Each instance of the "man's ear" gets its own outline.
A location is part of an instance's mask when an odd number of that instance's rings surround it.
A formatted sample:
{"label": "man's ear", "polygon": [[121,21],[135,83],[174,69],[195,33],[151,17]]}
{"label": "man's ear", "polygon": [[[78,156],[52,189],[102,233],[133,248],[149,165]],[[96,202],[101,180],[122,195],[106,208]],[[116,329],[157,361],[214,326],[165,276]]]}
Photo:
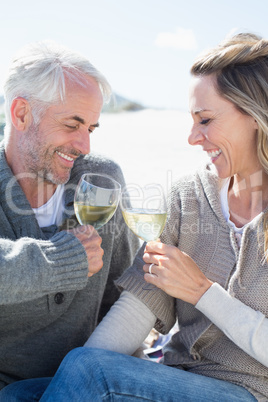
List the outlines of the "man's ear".
{"label": "man's ear", "polygon": [[28,128],[31,122],[32,118],[30,107],[30,106],[27,100],[21,97],[19,97],[14,99],[11,105],[11,119],[14,126],[18,131],[23,131]]}

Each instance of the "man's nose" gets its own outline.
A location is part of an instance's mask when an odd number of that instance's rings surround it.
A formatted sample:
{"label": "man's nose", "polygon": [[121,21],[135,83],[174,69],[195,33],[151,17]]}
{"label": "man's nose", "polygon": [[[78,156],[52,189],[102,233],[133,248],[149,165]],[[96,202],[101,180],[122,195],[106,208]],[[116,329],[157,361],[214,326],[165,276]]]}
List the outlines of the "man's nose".
{"label": "man's nose", "polygon": [[89,153],[90,151],[90,132],[87,130],[89,129],[82,129],[77,135],[73,143],[74,148],[81,154],[85,155]]}

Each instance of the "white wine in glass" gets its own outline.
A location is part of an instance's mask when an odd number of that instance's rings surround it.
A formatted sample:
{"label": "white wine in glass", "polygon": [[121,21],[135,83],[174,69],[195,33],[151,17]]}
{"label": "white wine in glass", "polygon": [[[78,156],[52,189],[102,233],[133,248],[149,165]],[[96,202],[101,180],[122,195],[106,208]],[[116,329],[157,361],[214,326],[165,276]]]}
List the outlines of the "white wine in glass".
{"label": "white wine in glass", "polygon": [[74,199],[74,208],[77,219],[81,225],[91,225],[98,229],[107,223],[113,216],[117,208],[121,192],[121,187],[119,183],[107,175],[91,173],[83,174],[77,186]]}
{"label": "white wine in glass", "polygon": [[120,204],[123,216],[126,223],[133,233],[146,242],[156,240],[158,239],[164,228],[167,217],[167,207],[164,193],[160,185],[156,184],[148,185],[142,188],[132,185],[125,188],[121,196]]}

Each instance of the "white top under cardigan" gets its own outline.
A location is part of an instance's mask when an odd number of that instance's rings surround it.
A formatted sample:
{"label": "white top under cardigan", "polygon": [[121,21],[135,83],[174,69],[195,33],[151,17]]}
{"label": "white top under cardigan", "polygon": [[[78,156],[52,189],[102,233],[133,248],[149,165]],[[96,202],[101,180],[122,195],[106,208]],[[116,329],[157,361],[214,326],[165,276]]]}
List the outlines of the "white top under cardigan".
{"label": "white top under cardigan", "polygon": [[[268,319],[260,312],[252,309],[233,297],[217,283],[214,283],[200,299],[195,307],[208,317],[221,331],[237,345],[247,353],[267,367],[268,367],[268,350],[267,346],[268,332]],[[129,292],[124,291],[119,299],[110,310],[85,344],[86,347],[93,347],[105,349],[131,355],[137,350],[147,336],[154,325],[156,320],[155,316],[146,305]],[[230,219],[227,195],[230,179],[227,179],[223,184],[220,195],[223,214],[227,222],[234,228],[238,245],[239,246],[244,228],[250,223],[238,229]],[[246,315],[247,321],[243,320]]]}
{"label": "white top under cardigan", "polygon": [[234,230],[235,235],[238,247],[240,248],[242,235],[245,228],[252,222],[259,219],[260,214],[253,218],[254,219],[250,222],[241,227],[237,227],[230,219],[230,215],[228,201],[228,190],[230,182],[230,178],[228,178],[223,181],[220,193],[220,197],[222,210],[224,216],[227,222]]}

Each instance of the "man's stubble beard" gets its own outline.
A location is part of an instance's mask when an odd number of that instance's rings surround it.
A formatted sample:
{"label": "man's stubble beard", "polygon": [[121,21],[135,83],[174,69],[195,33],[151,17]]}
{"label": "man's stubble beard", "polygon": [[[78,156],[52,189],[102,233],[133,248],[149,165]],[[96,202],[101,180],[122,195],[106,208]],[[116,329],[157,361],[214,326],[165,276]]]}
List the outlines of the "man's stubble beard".
{"label": "man's stubble beard", "polygon": [[42,138],[42,134],[39,130],[39,124],[32,123],[28,130],[20,140],[18,146],[20,151],[24,158],[24,162],[25,172],[31,173],[38,179],[48,183],[58,185],[67,183],[70,177],[71,169],[66,168],[66,175],[63,176],[58,174],[53,169],[53,161],[55,154],[56,149],[49,150],[46,144],[43,143]]}

